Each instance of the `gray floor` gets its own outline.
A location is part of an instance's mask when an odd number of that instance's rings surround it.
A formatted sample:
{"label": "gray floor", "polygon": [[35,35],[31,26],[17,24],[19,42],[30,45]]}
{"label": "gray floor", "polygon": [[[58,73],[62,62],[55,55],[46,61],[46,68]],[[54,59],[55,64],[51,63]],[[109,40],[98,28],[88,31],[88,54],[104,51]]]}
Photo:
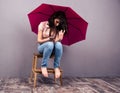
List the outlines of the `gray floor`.
{"label": "gray floor", "polygon": [[51,78],[48,78],[38,77],[37,86],[36,88],[33,88],[33,86],[32,82],[28,81],[30,80],[26,78],[14,78],[0,79],[0,93],[120,93],[120,77],[112,77],[96,78],[87,78],[73,77],[75,78],[69,77],[69,78],[67,77],[63,78],[63,86],[61,86],[59,85],[59,81],[58,79],[56,83],[53,82],[55,81]]}

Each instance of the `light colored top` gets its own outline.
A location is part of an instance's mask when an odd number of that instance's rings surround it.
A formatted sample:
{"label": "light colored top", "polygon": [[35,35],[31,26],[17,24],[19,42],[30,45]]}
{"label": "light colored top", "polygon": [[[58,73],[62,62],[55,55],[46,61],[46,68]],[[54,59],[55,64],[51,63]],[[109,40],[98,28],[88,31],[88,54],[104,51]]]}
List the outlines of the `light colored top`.
{"label": "light colored top", "polygon": [[43,34],[42,35],[43,38],[48,37],[49,37],[50,31],[49,24],[48,26],[48,21],[43,21],[45,22],[41,22],[39,26],[40,31],[39,29],[40,32],[41,30]]}
{"label": "light colored top", "polygon": [[56,36],[56,31],[55,33],[54,28],[50,33],[50,28],[48,24],[48,21],[44,21],[40,23],[38,27],[38,40],[37,40],[39,43],[43,43],[49,41],[51,41],[51,38],[53,38],[52,42],[53,41],[54,42],[61,41],[63,39],[64,33],[66,31],[61,31],[63,30],[59,31],[59,32]]}

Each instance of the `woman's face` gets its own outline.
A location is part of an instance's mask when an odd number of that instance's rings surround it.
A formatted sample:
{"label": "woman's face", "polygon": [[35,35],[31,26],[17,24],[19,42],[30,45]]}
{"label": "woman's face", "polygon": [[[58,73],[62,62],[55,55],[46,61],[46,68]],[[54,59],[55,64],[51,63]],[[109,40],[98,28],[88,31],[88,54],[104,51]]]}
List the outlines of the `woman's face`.
{"label": "woman's face", "polygon": [[56,18],[55,20],[54,18],[54,25],[57,26],[60,24],[60,19]]}

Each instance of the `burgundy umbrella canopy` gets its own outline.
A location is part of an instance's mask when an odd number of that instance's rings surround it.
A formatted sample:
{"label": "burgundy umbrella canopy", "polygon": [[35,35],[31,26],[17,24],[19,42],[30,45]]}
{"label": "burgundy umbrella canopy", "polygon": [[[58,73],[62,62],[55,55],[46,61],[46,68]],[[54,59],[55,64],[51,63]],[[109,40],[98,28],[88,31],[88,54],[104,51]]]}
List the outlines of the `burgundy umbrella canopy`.
{"label": "burgundy umbrella canopy", "polygon": [[71,45],[75,43],[80,41],[85,40],[86,36],[86,34],[88,23],[81,17],[71,8],[69,7],[56,5],[46,4],[41,4],[41,5],[28,14],[28,16],[30,23],[32,31],[37,34],[38,32],[38,24],[39,26],[40,22],[45,21],[47,21],[52,14],[57,11],[63,11],[65,13],[67,20],[68,30],[67,34],[66,34],[61,42],[63,43],[61,44],[67,45]]}

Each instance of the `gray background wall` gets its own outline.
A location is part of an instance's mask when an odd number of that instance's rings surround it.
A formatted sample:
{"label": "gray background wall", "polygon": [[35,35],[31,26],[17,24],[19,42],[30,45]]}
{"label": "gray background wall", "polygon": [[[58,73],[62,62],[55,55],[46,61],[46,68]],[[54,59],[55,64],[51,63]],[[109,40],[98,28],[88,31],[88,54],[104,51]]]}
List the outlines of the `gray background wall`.
{"label": "gray background wall", "polygon": [[64,76],[76,76],[87,77],[108,76],[120,76],[120,35],[120,0],[67,0],[0,0],[0,77],[28,77],[30,73],[31,69],[32,56],[33,52],[37,52],[37,42],[36,44],[37,37],[33,32],[32,34],[27,14],[37,7],[42,3],[46,3],[53,4],[63,5],[72,7],[75,11],[89,23],[87,33],[87,37],[85,41],[79,42],[71,46],[64,46],[64,53],[61,62],[61,67],[63,68],[64,72]]}

